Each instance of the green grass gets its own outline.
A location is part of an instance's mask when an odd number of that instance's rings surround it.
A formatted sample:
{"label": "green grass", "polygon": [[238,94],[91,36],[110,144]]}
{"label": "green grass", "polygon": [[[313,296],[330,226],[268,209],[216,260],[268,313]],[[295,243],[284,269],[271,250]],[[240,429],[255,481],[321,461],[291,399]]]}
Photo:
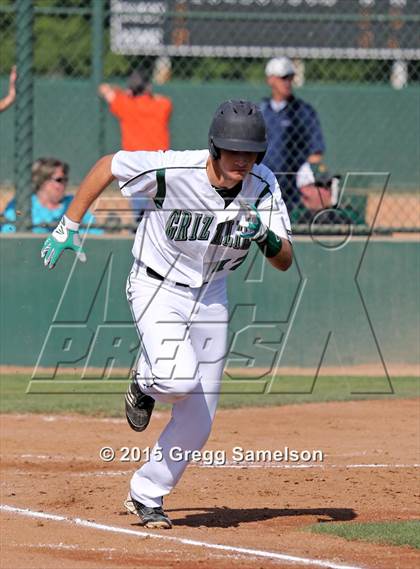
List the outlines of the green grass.
{"label": "green grass", "polygon": [[392,522],[369,523],[324,523],[309,527],[308,529],[313,532],[338,536],[348,540],[360,540],[382,544],[401,545],[406,545],[420,549],[420,521],[390,521]]}
{"label": "green grass", "polygon": [[[313,386],[313,378],[298,376],[292,377],[288,376],[275,379],[270,393],[264,393],[268,386],[263,380],[237,379],[224,378],[221,400],[221,407],[263,406],[368,399],[382,399],[411,398],[420,396],[420,379],[412,377],[392,378],[393,395],[390,391],[389,385],[384,378],[372,377],[320,377]],[[122,416],[124,404],[122,395],[126,387],[126,380],[79,380],[67,375],[55,380],[34,380],[30,385],[30,393],[27,392],[30,376],[26,374],[2,375],[0,386],[0,412],[23,412],[46,413],[73,412],[112,416]]]}

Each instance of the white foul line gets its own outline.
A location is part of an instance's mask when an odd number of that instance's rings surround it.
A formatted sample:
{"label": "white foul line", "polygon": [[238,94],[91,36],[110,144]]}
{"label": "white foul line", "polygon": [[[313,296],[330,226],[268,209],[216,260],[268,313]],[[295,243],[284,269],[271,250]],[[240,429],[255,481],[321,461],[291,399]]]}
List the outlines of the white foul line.
{"label": "white foul line", "polygon": [[326,560],[322,560],[293,556],[269,551],[218,544],[148,532],[135,530],[92,522],[79,518],[72,518],[59,515],[29,510],[2,504],[0,510],[5,512],[12,513],[34,518],[38,518],[67,523],[108,532],[117,533],[174,542],[204,548],[220,550],[253,557],[260,557],[278,561],[285,561],[298,564],[309,565],[331,569],[363,569],[360,567],[340,564]]}
{"label": "white foul line", "polygon": [[290,464],[267,462],[250,462],[242,461],[244,462],[219,464],[210,464],[198,463],[194,466],[205,468],[269,468],[292,469],[309,469],[313,468],[324,469],[350,469],[352,468],[357,469],[370,468],[368,469],[385,468],[419,468],[420,464],[380,464],[376,463],[368,464],[364,463],[358,464],[320,464],[314,463],[294,464]]}
{"label": "white foul line", "polygon": [[[314,464],[297,464],[293,465],[265,463],[231,464],[209,465],[198,463],[192,463],[191,467],[215,469],[223,468],[232,469],[236,468],[241,469],[253,468],[256,469],[260,468],[265,469],[275,468],[280,469],[327,469],[326,465]],[[365,464],[337,465],[328,465],[328,468],[335,469],[368,469],[372,470],[377,469],[404,469],[419,468],[420,464]],[[133,470],[111,470],[107,471],[101,470],[91,470],[93,471],[74,472],[67,475],[73,477],[108,476],[112,477],[129,475]],[[139,464],[145,464],[143,462]]]}

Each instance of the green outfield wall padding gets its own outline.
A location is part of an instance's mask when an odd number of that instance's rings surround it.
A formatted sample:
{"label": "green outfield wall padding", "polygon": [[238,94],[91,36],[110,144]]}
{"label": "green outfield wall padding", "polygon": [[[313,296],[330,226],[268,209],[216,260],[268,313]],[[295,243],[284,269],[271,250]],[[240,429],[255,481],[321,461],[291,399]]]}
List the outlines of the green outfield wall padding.
{"label": "green outfield wall padding", "polygon": [[[381,364],[417,364],[419,357],[420,333],[417,307],[420,294],[419,244],[413,241],[375,239],[368,243],[365,238],[354,239],[339,250],[328,250],[307,238],[295,242],[295,265],[286,273],[276,271],[266,262],[257,247],[253,246],[245,264],[230,276],[229,291],[231,320],[229,327],[229,367],[270,368],[276,365],[311,368],[315,373],[325,350],[324,365],[377,365],[380,372]],[[131,239],[88,236],[86,243],[88,263],[74,263],[74,256],[68,251],[53,271],[45,270],[40,259],[41,238],[16,235],[0,237],[1,271],[1,346],[0,363],[10,365],[54,367],[94,367],[105,371],[111,366],[129,369],[135,362],[139,346],[125,294],[125,283],[131,264]]]}
{"label": "green outfield wall padding", "polygon": [[[319,112],[327,144],[327,160],[331,169],[337,172],[359,171],[391,172],[390,186],[393,191],[419,188],[420,164],[418,158],[420,151],[420,98],[418,84],[397,91],[386,85],[363,85],[309,84],[296,90],[297,95],[312,103]],[[96,110],[99,102],[93,82],[80,79],[40,79],[35,80],[34,156],[54,155],[69,162],[71,166],[71,182],[77,183],[100,155],[98,114]],[[269,93],[264,83],[172,81],[156,90],[173,98],[174,110],[171,127],[173,149],[201,148],[207,146],[207,131],[212,114],[220,102],[228,98],[247,98],[257,101]],[[0,115],[0,185],[13,181],[14,132],[13,107]],[[105,136],[104,147],[106,152],[114,152],[120,148],[120,138],[117,120],[106,111],[104,128]],[[7,92],[7,78],[0,79],[0,93]]]}

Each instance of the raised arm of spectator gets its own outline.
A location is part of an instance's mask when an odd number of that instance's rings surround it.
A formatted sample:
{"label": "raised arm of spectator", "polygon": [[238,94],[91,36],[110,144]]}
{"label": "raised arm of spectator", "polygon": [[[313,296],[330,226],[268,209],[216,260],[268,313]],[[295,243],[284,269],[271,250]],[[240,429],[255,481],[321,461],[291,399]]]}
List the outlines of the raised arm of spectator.
{"label": "raised arm of spectator", "polygon": [[98,90],[98,94],[103,98],[104,98],[107,103],[110,104],[112,103],[116,96],[116,88],[113,86],[109,84],[105,83],[99,85]]}
{"label": "raised arm of spectator", "polygon": [[15,87],[17,75],[16,66],[13,66],[10,73],[9,80],[9,91],[7,96],[0,100],[0,112],[2,112],[12,105],[15,100],[16,96],[16,87]]}

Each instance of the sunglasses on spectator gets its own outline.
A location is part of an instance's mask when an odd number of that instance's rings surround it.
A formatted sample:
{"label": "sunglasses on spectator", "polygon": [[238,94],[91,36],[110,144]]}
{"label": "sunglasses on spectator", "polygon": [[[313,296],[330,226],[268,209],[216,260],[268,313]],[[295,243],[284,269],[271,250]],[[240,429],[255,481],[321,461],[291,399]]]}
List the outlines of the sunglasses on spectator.
{"label": "sunglasses on spectator", "polygon": [[52,177],[49,179],[58,183],[65,184],[68,182],[68,177],[60,176],[62,177]]}
{"label": "sunglasses on spectator", "polygon": [[282,80],[288,80],[293,81],[294,77],[294,75],[292,74],[288,74],[290,75],[287,75],[280,77]]}

